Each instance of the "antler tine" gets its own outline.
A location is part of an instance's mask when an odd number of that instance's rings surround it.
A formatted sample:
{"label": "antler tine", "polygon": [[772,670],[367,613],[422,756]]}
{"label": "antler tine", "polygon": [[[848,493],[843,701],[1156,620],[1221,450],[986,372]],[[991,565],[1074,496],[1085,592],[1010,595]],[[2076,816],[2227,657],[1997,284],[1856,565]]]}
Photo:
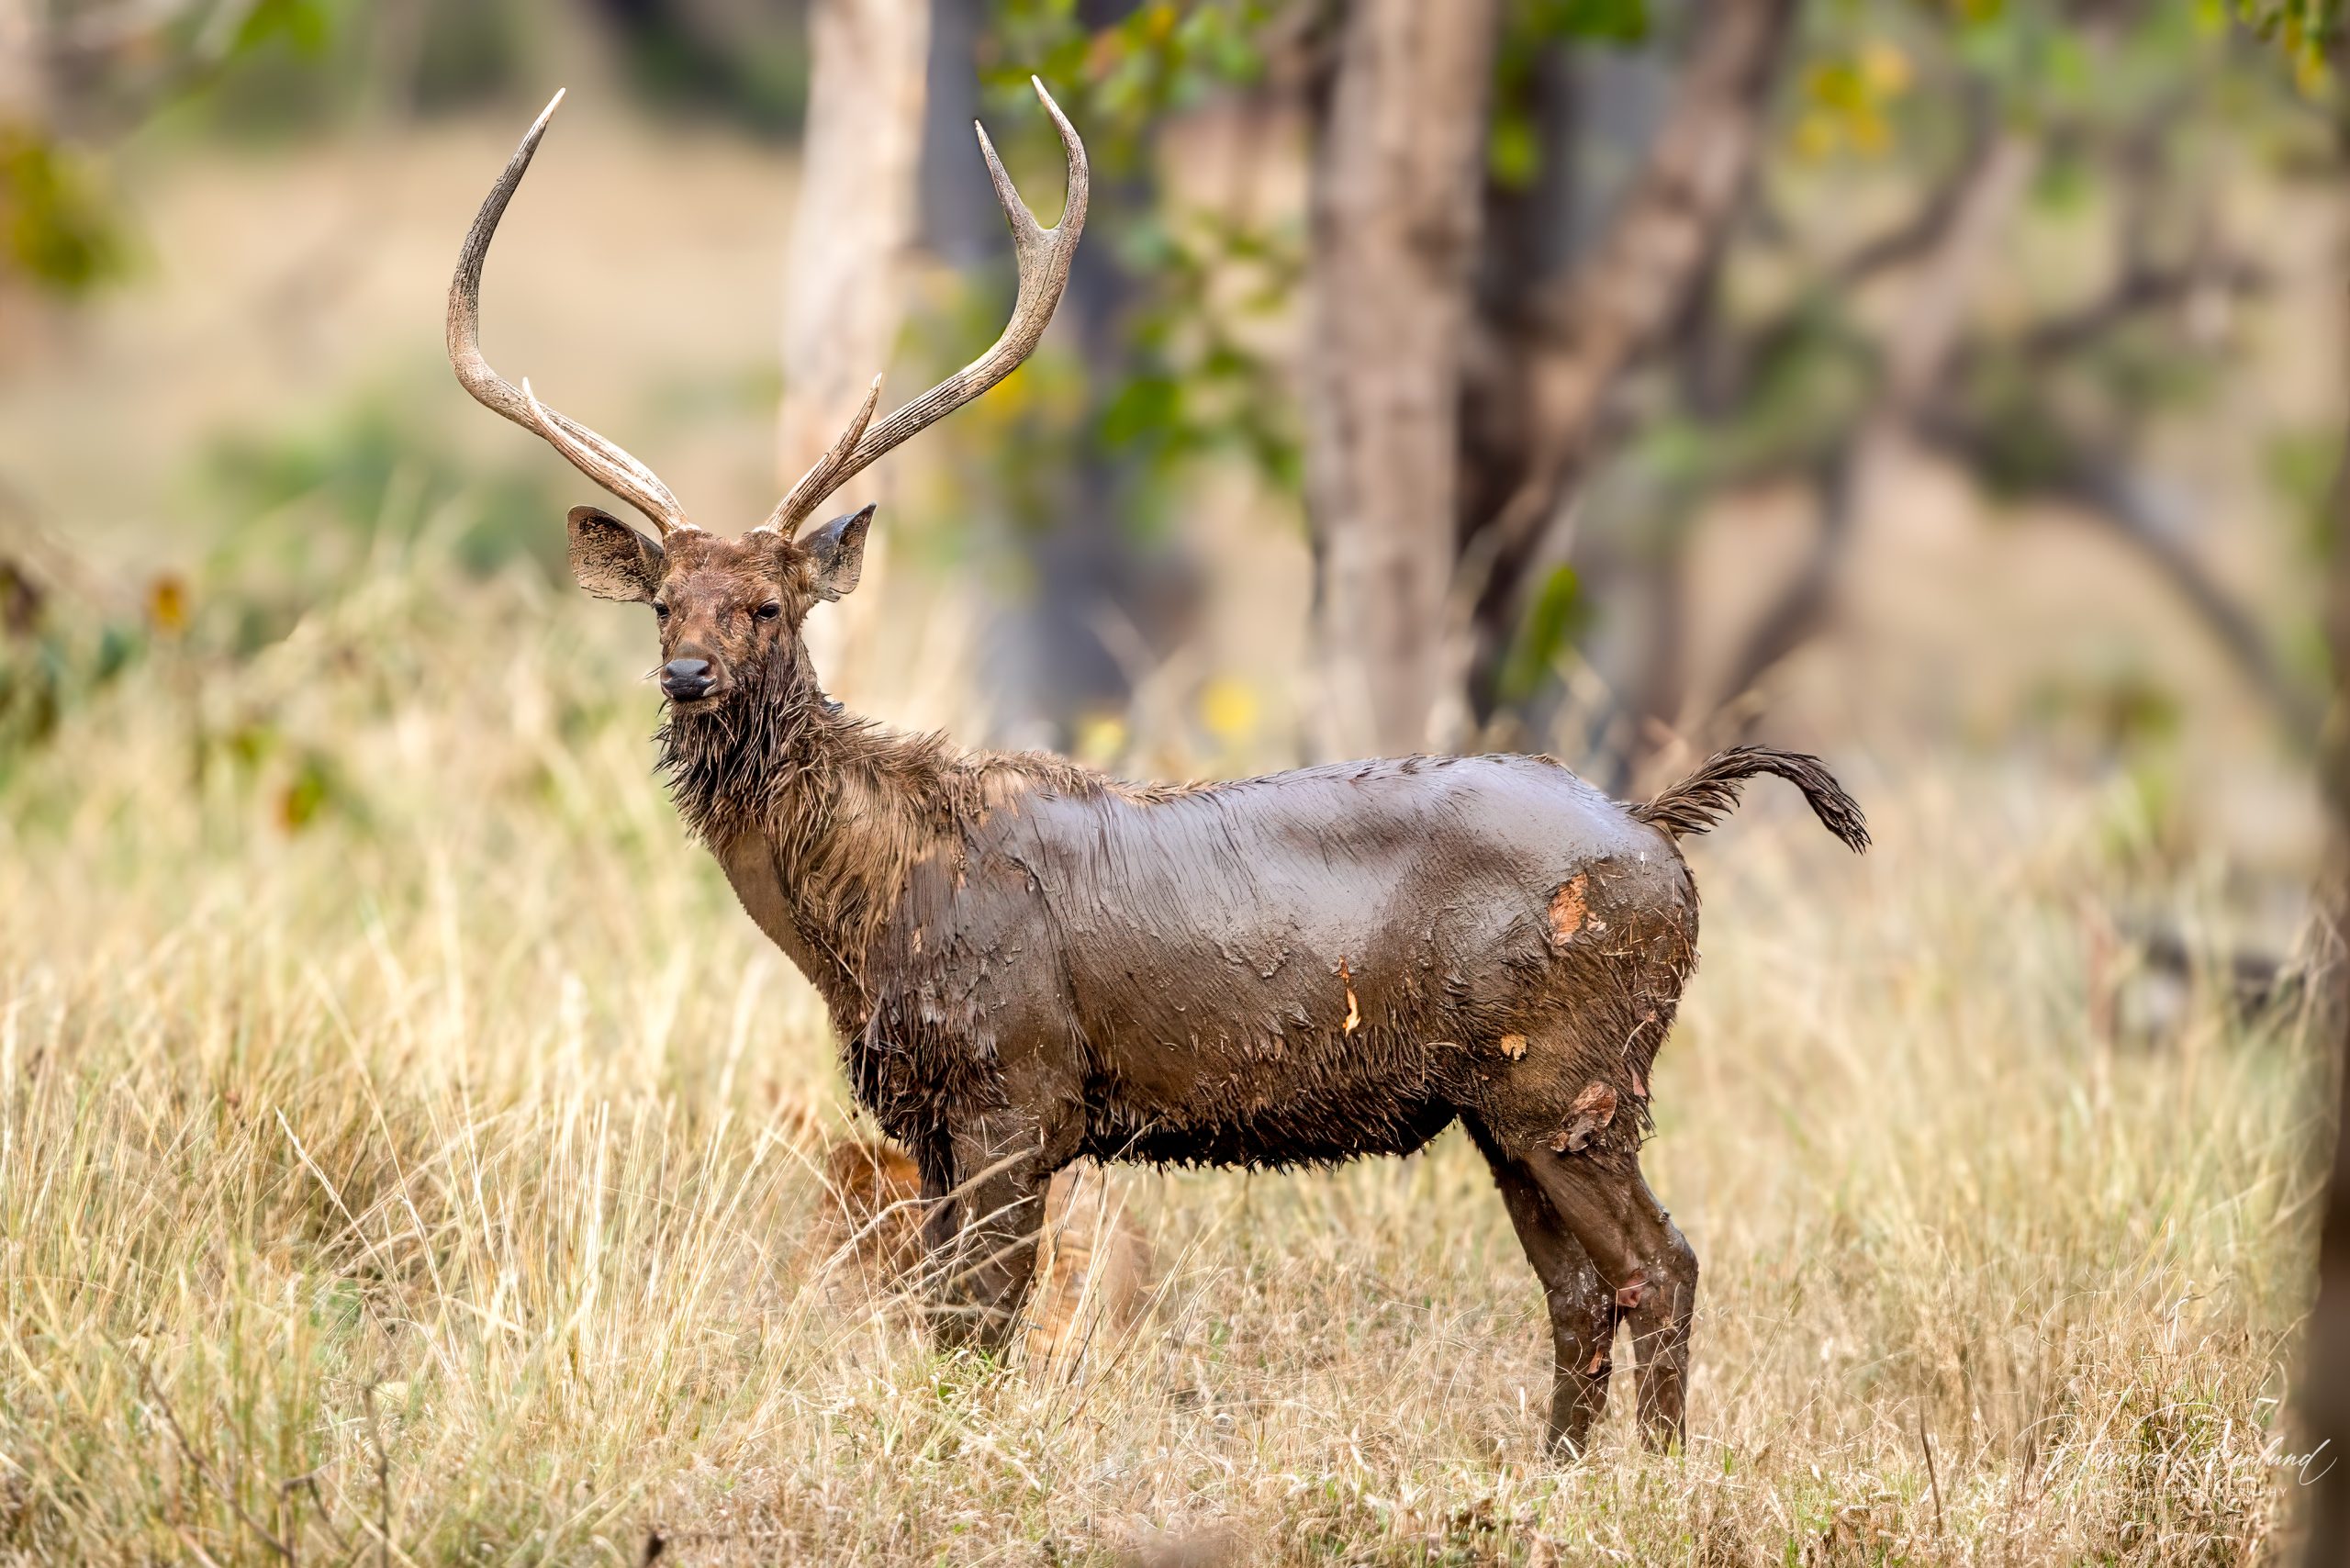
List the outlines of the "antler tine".
{"label": "antler tine", "polygon": [[530,426],[576,467],[600,486],[642,510],[665,537],[677,529],[689,527],[678,504],[659,480],[626,454],[535,398],[527,375],[521,382],[521,392],[532,418]]}
{"label": "antler tine", "polygon": [[[1039,342],[1065,288],[1073,255],[1082,231],[1090,192],[1089,165],[1081,140],[1040,80],[1032,76],[1032,85],[1060,136],[1067,162],[1066,204],[1058,225],[1041,228],[1010,180],[984,128],[974,123],[988,173],[1013,234],[1018,275],[1017,294],[1012,318],[994,344],[980,356],[860,436],[848,437],[797,483],[766,524],[789,535],[839,487],[885,454],[995,386],[1028,357]],[[856,422],[860,429],[870,413],[870,403]]]}
{"label": "antler tine", "polygon": [[600,487],[640,510],[664,535],[689,525],[681,504],[652,471],[620,447],[566,416],[539,402],[525,386],[519,388],[499,375],[478,351],[479,289],[486,255],[502,216],[528,168],[564,92],[558,91],[531,128],[487,196],[464,239],[449,292],[446,328],[448,354],[458,379],[478,402],[543,438]]}
{"label": "antler tine", "polygon": [[789,539],[815,505],[838,487],[846,476],[841,472],[870,421],[878,401],[884,376],[876,374],[861,408],[830,449],[811,466],[759,528],[781,532]]}

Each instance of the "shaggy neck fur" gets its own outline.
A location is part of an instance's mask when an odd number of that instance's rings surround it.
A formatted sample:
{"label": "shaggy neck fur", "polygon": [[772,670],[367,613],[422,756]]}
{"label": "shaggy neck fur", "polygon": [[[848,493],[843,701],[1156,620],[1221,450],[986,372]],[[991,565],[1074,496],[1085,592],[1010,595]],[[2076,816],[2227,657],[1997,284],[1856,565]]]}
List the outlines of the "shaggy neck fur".
{"label": "shaggy neck fur", "polygon": [[868,959],[916,863],[937,855],[960,855],[968,830],[1005,800],[1035,787],[1088,795],[1110,786],[1104,776],[1049,755],[968,753],[941,734],[904,734],[849,712],[824,696],[800,655],[789,651],[709,712],[672,711],[658,736],[661,769],[688,829],[722,859],[749,837],[763,841],[800,946],[798,959],[845,1031],[856,1028],[869,1009]]}

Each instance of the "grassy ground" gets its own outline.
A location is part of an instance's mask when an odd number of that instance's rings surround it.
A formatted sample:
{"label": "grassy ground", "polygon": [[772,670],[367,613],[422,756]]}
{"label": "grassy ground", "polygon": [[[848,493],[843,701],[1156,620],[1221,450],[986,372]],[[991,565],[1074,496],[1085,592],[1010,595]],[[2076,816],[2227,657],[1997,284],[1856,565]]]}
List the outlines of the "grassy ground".
{"label": "grassy ground", "polygon": [[831,1046],[812,1002],[682,836],[649,774],[648,627],[551,599],[527,573],[474,587],[394,545],[286,639],[243,657],[205,604],[97,687],[100,655],[69,660],[59,726],[0,771],[0,1551],[8,1562],[638,1562],[657,1528],[669,1562],[1192,1561],[2235,1562],[2272,1554],[2295,1487],[2277,1434],[2314,1231],[2309,1157],[2322,1075],[2290,1028],[2233,1025],[2199,1003],[2157,1041],[2104,1029],[2107,910],[2160,906],[2193,928],[2210,894],[2193,867],[2143,853],[2127,792],[2087,793],[1979,769],[1851,770],[1882,847],[1853,863],[1765,785],[1736,823],[1691,848],[1707,900],[1707,958],[1659,1073],[1651,1178],[1704,1258],[1688,1451],[1659,1459],[1628,1443],[1620,1407],[1592,1460],[1562,1470],[1539,1450],[1549,1365],[1539,1297],[1474,1153],[1454,1134],[1419,1159],[1301,1176],[1136,1176],[1164,1281],[1142,1329],[1066,1384],[931,1354],[900,1318],[845,1319],[800,1271],[817,1183],[790,1137],[800,1105],[834,1095]]}

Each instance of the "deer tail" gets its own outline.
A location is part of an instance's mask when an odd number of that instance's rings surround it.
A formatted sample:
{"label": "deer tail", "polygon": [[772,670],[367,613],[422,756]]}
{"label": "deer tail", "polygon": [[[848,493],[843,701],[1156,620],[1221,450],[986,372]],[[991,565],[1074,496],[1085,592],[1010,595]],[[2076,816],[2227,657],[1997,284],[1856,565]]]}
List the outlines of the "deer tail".
{"label": "deer tail", "polygon": [[1864,851],[1872,843],[1862,810],[1816,756],[1763,746],[1741,745],[1717,754],[1693,773],[1644,803],[1630,807],[1633,815],[1675,837],[1707,831],[1739,804],[1742,781],[1760,774],[1773,774],[1796,785],[1822,825],[1856,854]]}

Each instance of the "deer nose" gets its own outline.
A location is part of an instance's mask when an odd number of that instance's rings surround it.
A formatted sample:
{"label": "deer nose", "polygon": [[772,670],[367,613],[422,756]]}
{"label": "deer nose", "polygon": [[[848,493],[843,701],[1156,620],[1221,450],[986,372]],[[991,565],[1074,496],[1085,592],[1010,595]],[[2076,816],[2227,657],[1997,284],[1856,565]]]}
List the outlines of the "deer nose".
{"label": "deer nose", "polygon": [[713,683],[709,660],[694,657],[680,657],[670,661],[664,666],[661,678],[662,688],[670,697],[690,700],[703,696]]}

